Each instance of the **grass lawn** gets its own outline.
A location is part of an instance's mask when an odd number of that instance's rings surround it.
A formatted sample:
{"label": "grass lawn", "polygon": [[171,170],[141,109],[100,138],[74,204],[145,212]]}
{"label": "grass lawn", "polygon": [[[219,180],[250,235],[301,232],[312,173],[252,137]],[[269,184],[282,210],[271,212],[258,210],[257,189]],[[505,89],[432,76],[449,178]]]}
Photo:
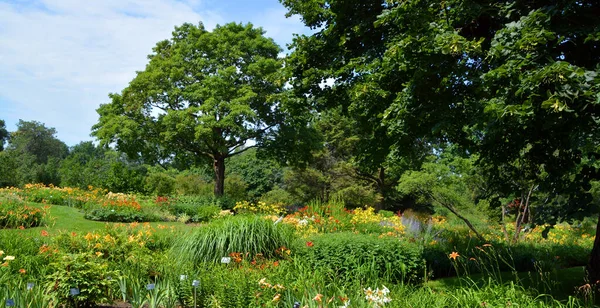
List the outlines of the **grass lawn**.
{"label": "grass lawn", "polygon": [[[70,232],[85,233],[100,229],[104,229],[107,224],[117,224],[117,223],[94,221],[88,220],[84,218],[84,213],[80,210],[72,207],[57,205],[51,205],[48,212],[47,225],[38,227],[30,228],[23,230],[8,229],[0,230],[0,234],[9,235],[13,232],[29,233],[30,235],[39,234],[43,230],[54,233],[55,232]],[[192,228],[191,226],[178,222],[151,222],[150,225],[154,227],[158,233],[164,230],[156,228],[160,225],[165,226],[169,228],[173,226],[178,230],[187,230]],[[29,205],[43,207],[43,204],[30,203]]]}

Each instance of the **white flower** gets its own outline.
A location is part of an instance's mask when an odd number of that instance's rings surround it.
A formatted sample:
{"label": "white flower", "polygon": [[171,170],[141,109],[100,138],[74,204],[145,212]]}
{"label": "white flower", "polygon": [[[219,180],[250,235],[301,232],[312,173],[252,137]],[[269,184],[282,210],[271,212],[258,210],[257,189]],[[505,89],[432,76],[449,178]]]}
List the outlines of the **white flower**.
{"label": "white flower", "polygon": [[11,255],[4,257],[3,260],[6,261],[11,261],[15,259],[15,257],[13,256],[9,256]]}
{"label": "white flower", "polygon": [[343,306],[339,306],[339,308],[346,308],[350,307],[350,299],[346,300],[348,301],[345,301]]}

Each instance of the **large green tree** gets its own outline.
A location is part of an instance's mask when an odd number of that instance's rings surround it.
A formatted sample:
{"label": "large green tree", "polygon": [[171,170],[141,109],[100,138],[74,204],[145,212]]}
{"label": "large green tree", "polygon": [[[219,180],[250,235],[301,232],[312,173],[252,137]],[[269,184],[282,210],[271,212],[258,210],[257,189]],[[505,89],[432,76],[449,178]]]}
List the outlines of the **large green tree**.
{"label": "large green tree", "polygon": [[[491,183],[497,183],[497,190],[505,194],[510,190],[530,191],[534,189],[547,194],[567,194],[573,197],[560,214],[565,217],[577,212],[589,212],[595,208],[585,198],[590,182],[597,179],[598,139],[600,36],[600,3],[574,0],[552,1],[513,1],[453,0],[445,1],[421,0],[393,1],[310,0],[282,0],[292,14],[300,14],[307,25],[318,29],[315,35],[296,38],[295,71],[297,89],[306,94],[315,95],[332,104],[336,96],[343,97],[350,115],[358,119],[366,119],[366,131],[383,131],[384,138],[375,140],[377,146],[366,149],[367,157],[377,158],[389,148],[404,156],[404,150],[429,139],[454,142],[479,155],[479,162]],[[590,265],[591,281],[600,280],[600,241],[597,237]],[[334,81],[331,87],[322,87],[324,80]]]}
{"label": "large green tree", "polygon": [[187,24],[175,28],[172,38],[158,43],[149,57],[150,61],[144,71],[140,72],[120,94],[110,94],[111,102],[97,109],[100,116],[99,123],[93,127],[93,134],[106,146],[114,143],[118,149],[133,157],[140,157],[150,163],[176,160],[196,165],[211,163],[215,174],[214,195],[221,196],[224,191],[225,163],[227,158],[255,147],[261,147],[271,143],[277,135],[292,136],[290,128],[294,120],[286,119],[287,97],[284,87],[283,60],[277,57],[280,49],[272,39],[263,36],[264,31],[251,25],[231,23],[217,27],[212,32],[206,30],[202,24],[197,25]]}
{"label": "large green tree", "polygon": [[68,148],[65,143],[57,138],[55,129],[46,127],[43,123],[32,121],[27,121],[19,120],[16,131],[10,133],[9,142],[5,152],[3,151],[2,159],[7,166],[13,166],[17,168],[5,174],[3,182],[12,185],[19,185],[30,183],[60,184],[60,180],[58,172],[58,168],[62,159],[66,157],[68,153]]}

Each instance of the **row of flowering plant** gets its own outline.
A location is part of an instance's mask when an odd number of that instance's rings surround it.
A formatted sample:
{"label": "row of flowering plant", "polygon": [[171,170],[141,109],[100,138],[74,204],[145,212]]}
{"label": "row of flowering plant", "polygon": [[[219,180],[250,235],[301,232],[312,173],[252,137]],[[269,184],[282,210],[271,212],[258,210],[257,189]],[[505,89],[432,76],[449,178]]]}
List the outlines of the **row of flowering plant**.
{"label": "row of flowering plant", "polygon": [[28,205],[17,197],[9,197],[0,198],[0,229],[5,228],[27,228],[39,226],[43,224],[47,215],[48,206],[41,207]]}

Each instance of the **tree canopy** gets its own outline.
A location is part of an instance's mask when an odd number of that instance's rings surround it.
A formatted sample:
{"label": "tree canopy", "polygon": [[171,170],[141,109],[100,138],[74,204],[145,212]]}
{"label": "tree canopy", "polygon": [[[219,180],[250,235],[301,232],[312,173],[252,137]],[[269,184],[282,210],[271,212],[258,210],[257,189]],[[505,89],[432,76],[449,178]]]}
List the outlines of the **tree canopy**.
{"label": "tree canopy", "polygon": [[[392,155],[404,156],[418,144],[433,142],[450,142],[463,147],[467,153],[477,153],[479,166],[496,190],[505,194],[511,191],[522,194],[535,187],[538,194],[546,194],[549,200],[560,194],[573,196],[550,216],[566,218],[575,213],[598,210],[587,196],[591,181],[598,180],[598,114],[600,106],[600,3],[574,0],[556,1],[518,1],[496,2],[473,0],[455,0],[447,1],[413,0],[403,1],[281,0],[291,14],[299,14],[306,25],[316,30],[314,35],[296,37],[292,59],[296,90],[329,108],[340,103],[364,132],[368,132],[377,146],[370,146],[370,138],[362,139],[358,146],[363,149],[363,163],[382,164]],[[600,261],[600,243],[594,253]],[[600,270],[596,269],[596,278],[600,277]]]}
{"label": "tree canopy", "polygon": [[148,162],[162,162],[176,159],[194,165],[212,162],[215,175],[215,195],[222,195],[225,175],[225,159],[253,147],[261,147],[273,140],[277,134],[286,133],[290,123],[286,116],[286,96],[284,87],[286,80],[282,71],[283,60],[277,57],[281,50],[273,40],[263,36],[264,31],[249,24],[245,25],[230,23],[223,26],[218,26],[211,32],[206,30],[203,25],[185,24],[176,28],[171,39],[159,42],[153,50],[145,70],[140,72],[120,94],[110,94],[111,102],[97,109],[101,119],[93,128],[93,133],[105,146],[114,143],[118,149],[133,157],[139,157]]}

